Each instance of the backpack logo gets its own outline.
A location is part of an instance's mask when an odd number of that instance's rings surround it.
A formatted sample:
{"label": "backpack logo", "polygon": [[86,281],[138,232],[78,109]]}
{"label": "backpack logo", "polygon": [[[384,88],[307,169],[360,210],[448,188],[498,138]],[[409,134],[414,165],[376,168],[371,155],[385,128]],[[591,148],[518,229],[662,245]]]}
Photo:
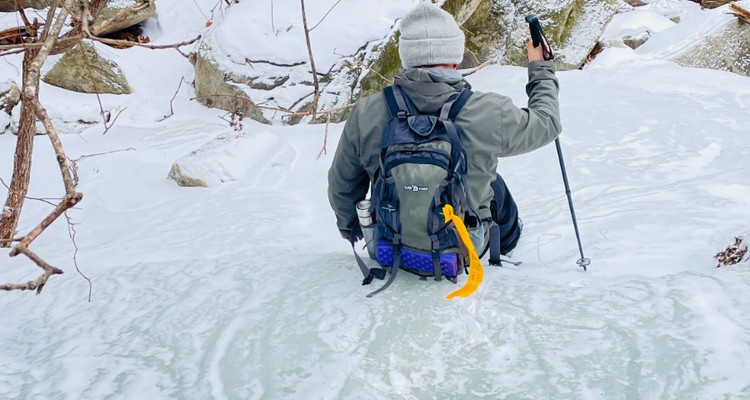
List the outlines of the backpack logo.
{"label": "backpack logo", "polygon": [[409,185],[405,185],[404,188],[405,190],[415,192],[428,191],[429,189],[429,187],[425,186],[420,186],[413,184]]}
{"label": "backpack logo", "polygon": [[390,212],[396,211],[396,208],[394,207],[390,204],[387,204],[381,207],[384,211],[391,213]]}

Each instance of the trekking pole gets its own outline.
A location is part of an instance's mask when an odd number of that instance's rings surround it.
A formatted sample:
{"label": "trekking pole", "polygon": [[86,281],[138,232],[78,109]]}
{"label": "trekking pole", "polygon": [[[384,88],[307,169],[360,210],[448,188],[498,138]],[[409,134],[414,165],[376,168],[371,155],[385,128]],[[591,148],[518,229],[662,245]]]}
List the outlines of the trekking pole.
{"label": "trekking pole", "polygon": [[[587,266],[590,265],[590,260],[584,256],[578,227],[568,180],[560,143],[558,136],[555,140],[556,148],[560,165],[567,198],[576,236],[578,246],[581,257],[576,263],[587,272]],[[527,15],[524,20],[529,24],[533,47],[542,46],[543,54],[545,60],[550,60],[555,59],[547,42],[540,23],[538,19],[535,15]]]}

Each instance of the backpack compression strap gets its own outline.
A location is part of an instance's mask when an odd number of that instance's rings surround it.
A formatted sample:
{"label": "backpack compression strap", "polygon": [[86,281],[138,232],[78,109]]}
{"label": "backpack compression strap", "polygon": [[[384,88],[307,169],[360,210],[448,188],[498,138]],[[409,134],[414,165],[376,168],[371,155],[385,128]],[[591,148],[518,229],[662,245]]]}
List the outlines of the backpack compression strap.
{"label": "backpack compression strap", "polygon": [[386,289],[392,284],[401,265],[401,253],[400,234],[394,234],[393,245],[393,250],[394,260],[392,265],[390,268],[390,274],[389,278],[383,286],[375,291],[369,293],[366,297],[370,298]]}
{"label": "backpack compression strap", "polygon": [[358,254],[355,247],[356,237],[353,229],[349,239],[351,244],[355,258],[362,273],[364,278],[362,285],[366,285],[371,283],[374,278],[380,279],[381,280],[385,278],[386,269],[378,268],[368,268],[364,262]]}

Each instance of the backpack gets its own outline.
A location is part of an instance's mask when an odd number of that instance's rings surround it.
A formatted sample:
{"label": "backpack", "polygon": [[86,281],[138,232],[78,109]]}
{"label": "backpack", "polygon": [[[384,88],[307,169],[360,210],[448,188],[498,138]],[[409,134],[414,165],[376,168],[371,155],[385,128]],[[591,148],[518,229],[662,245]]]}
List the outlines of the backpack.
{"label": "backpack", "polygon": [[368,298],[388,287],[393,281],[399,268],[418,275],[423,278],[432,277],[439,281],[444,277],[455,284],[457,276],[469,265],[469,252],[454,223],[447,219],[443,209],[448,205],[452,213],[477,226],[476,214],[470,209],[466,200],[465,182],[467,170],[467,157],[461,142],[461,130],[455,123],[455,117],[473,93],[468,88],[448,100],[441,108],[438,115],[419,114],[399,85],[385,87],[384,93],[391,117],[383,131],[378,169],[375,174],[371,191],[371,199],[365,212],[374,217],[374,224],[362,230],[375,229],[370,235],[365,234],[369,253],[382,268],[367,269],[357,255],[364,277],[363,285],[369,284],[374,278],[385,279],[386,271],[390,273],[388,281],[379,289],[369,294]]}

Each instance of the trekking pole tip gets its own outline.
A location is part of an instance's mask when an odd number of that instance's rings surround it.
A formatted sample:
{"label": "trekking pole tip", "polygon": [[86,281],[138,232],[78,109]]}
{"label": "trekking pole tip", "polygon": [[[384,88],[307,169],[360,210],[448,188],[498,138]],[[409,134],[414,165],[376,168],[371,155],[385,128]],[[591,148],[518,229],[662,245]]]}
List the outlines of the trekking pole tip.
{"label": "trekking pole tip", "polygon": [[587,258],[583,257],[577,261],[577,264],[585,271],[587,271],[587,266],[590,265],[591,262],[589,258]]}

